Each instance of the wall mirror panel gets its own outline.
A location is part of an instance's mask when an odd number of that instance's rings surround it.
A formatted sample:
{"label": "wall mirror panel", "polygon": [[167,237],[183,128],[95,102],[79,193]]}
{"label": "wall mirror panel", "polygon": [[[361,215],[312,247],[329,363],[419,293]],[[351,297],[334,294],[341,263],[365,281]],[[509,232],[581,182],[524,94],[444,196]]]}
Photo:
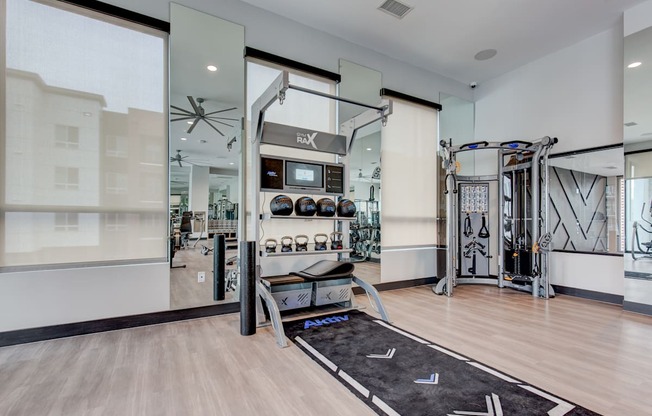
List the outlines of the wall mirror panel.
{"label": "wall mirror panel", "polygon": [[625,156],[625,189],[623,200],[625,212],[625,279],[624,292],[626,309],[652,313],[652,247],[652,149],[652,94],[652,26],[625,37],[624,68],[624,134]]}
{"label": "wall mirror panel", "polygon": [[613,254],[623,253],[624,244],[624,223],[622,199],[624,182],[623,177],[624,165],[622,147],[618,146],[614,148],[577,154],[554,156],[549,159],[549,215],[551,230],[553,234],[552,247],[556,250],[590,253]]}
{"label": "wall mirror panel", "polygon": [[[242,122],[245,110],[244,83],[245,71],[243,55],[244,45],[244,27],[172,2],[170,12],[170,136],[169,140],[170,170],[170,225],[172,258],[170,276],[171,309],[203,306],[223,302],[237,301],[237,277],[234,258],[237,254],[238,206],[240,202],[239,181],[241,153]],[[214,236],[222,234],[226,239],[226,276],[215,277],[223,280],[225,292],[223,301],[216,296],[213,272],[214,250]]]}
{"label": "wall mirror panel", "polygon": [[[382,205],[381,190],[381,125],[379,121],[360,130],[353,144],[349,158],[350,166],[349,176],[350,190],[350,197],[355,203],[357,209],[356,218],[349,226],[349,243],[353,251],[349,257],[356,263],[356,274],[371,284],[380,283],[381,271],[381,209]],[[339,95],[358,102],[377,105],[380,100],[380,90],[382,86],[382,74],[372,69],[341,59],[339,68],[342,79],[339,88]],[[339,123],[344,122],[366,110],[366,108],[345,103],[339,103],[338,113]]]}

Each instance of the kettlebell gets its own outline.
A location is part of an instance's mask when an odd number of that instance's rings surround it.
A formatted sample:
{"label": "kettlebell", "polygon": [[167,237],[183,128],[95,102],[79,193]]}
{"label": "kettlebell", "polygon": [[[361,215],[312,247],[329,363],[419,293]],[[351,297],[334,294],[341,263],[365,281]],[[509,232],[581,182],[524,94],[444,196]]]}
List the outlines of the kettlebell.
{"label": "kettlebell", "polygon": [[289,236],[285,236],[281,238],[281,252],[292,252],[293,250],[292,248],[293,238]]}
{"label": "kettlebell", "polygon": [[264,244],[266,253],[276,253],[276,250],[278,243],[276,239],[271,238],[266,240],[265,240]]}
{"label": "kettlebell", "polygon": [[308,247],[309,237],[306,235],[297,235],[294,240],[295,240],[296,251],[299,252],[304,252],[308,251]]}
{"label": "kettlebell", "polygon": [[323,251],[327,250],[328,235],[323,233],[319,233],[314,236],[315,250],[316,251]]}
{"label": "kettlebell", "polygon": [[341,232],[333,232],[330,234],[331,244],[331,249],[334,250],[342,250],[343,248],[343,233]]}

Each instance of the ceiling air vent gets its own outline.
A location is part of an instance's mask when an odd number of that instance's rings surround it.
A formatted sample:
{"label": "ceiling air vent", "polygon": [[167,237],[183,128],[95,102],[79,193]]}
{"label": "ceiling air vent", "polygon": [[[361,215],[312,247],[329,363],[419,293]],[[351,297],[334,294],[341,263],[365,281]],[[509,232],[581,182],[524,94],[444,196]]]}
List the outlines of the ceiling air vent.
{"label": "ceiling air vent", "polygon": [[401,19],[414,8],[410,6],[395,0],[386,0],[378,9],[391,15],[397,18]]}
{"label": "ceiling air vent", "polygon": [[624,123],[624,126],[630,127],[638,125],[638,123],[634,122],[626,122],[628,123]]}

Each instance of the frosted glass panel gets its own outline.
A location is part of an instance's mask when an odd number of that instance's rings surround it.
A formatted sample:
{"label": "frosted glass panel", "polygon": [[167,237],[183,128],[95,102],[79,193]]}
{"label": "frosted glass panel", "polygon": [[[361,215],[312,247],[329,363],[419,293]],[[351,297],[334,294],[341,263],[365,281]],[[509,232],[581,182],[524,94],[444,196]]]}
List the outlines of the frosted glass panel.
{"label": "frosted glass panel", "polygon": [[164,110],[166,103],[166,39],[164,34],[122,22],[70,6],[53,7],[62,3],[7,0],[4,92],[6,125],[0,144],[4,148],[2,196],[0,203],[0,267],[156,258],[165,258],[167,251],[167,124]]}
{"label": "frosted glass panel", "polygon": [[436,218],[437,208],[436,204],[437,186],[437,131],[438,115],[436,110],[394,99],[393,113],[389,118],[387,125],[382,129],[381,156],[383,206],[382,213],[383,234],[382,238],[383,246],[395,247],[400,246],[431,245],[436,244]]}

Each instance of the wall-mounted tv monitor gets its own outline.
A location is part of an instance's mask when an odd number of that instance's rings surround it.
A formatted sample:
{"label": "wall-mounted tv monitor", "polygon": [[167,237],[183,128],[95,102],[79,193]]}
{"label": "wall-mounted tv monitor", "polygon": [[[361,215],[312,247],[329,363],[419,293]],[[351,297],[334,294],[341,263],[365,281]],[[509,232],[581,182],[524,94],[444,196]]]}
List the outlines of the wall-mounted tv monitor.
{"label": "wall-mounted tv monitor", "polygon": [[323,179],[323,174],[324,164],[317,164],[298,162],[288,160],[286,161],[285,184],[288,186],[307,188],[324,188]]}

